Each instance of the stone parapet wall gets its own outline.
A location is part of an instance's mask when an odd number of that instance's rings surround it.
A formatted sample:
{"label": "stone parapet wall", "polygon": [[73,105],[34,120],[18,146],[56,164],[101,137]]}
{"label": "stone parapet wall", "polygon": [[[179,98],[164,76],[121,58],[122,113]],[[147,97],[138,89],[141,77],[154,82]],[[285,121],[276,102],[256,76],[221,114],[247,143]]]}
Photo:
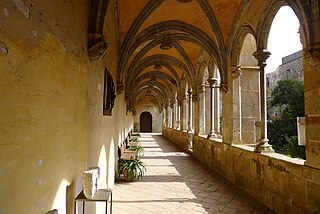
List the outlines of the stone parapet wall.
{"label": "stone parapet wall", "polygon": [[165,128],[162,135],[179,146],[206,165],[217,172],[260,201],[268,206],[277,213],[320,213],[320,170],[305,165],[303,160],[292,159],[282,155],[274,153],[262,154],[253,152],[253,147],[241,145],[231,145],[220,142],[220,140],[214,141],[198,136],[194,136],[193,152],[188,151],[186,136],[188,134],[167,128]]}

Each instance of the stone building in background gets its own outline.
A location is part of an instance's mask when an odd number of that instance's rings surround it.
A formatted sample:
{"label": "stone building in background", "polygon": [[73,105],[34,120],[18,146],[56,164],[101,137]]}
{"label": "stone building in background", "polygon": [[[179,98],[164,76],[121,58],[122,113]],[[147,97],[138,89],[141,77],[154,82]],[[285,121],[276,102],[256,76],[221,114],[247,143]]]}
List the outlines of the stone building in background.
{"label": "stone building in background", "polygon": [[278,67],[276,71],[266,74],[267,82],[267,95],[269,99],[271,91],[274,88],[279,80],[288,79],[292,79],[297,80],[304,81],[303,63],[302,58],[302,51],[299,51],[287,56],[286,56],[282,58],[282,64]]}

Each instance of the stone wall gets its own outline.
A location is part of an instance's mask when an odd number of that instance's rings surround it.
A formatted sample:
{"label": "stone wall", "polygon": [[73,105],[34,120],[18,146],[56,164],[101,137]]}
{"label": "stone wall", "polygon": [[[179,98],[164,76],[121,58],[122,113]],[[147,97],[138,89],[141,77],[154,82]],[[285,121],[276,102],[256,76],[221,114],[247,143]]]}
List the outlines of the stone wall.
{"label": "stone wall", "polygon": [[116,153],[118,143],[123,141],[132,127],[133,122],[132,115],[125,115],[124,93],[117,96],[111,118],[102,115],[103,80],[104,67],[107,67],[116,82],[116,78],[118,49],[116,39],[116,25],[114,7],[111,2],[105,24],[106,40],[110,42],[107,55],[104,59],[90,62],[87,56],[88,6],[90,2],[86,0],[56,1],[17,1],[5,0],[0,2],[0,95],[1,99],[0,112],[1,117],[0,130],[0,213],[44,213],[50,210],[57,209],[59,213],[73,213],[74,198],[81,190],[81,176],[83,171],[90,166],[101,166],[101,187],[112,187],[114,180],[114,176]]}
{"label": "stone wall", "polygon": [[303,64],[302,55],[302,51],[299,51],[283,58],[282,59],[283,64],[279,66],[276,71],[266,74],[267,80],[267,87],[271,89],[274,88],[279,80],[288,79],[293,79],[303,81],[304,79]]}
{"label": "stone wall", "polygon": [[198,159],[210,168],[214,170],[260,201],[268,206],[277,213],[320,213],[320,170],[305,165],[303,160],[294,159],[275,153],[270,153],[262,154],[253,152],[253,147],[241,145],[230,145],[217,141],[209,140],[205,138],[194,136],[193,152],[187,149],[186,144],[186,133],[182,133],[165,127],[163,131],[163,136],[170,140]]}
{"label": "stone wall", "polygon": [[159,109],[153,106],[153,107],[141,105],[137,105],[136,111],[136,115],[134,117],[134,124],[137,131],[140,132],[140,114],[146,111],[152,114],[152,132],[155,133],[161,133],[162,131],[162,113],[159,113]]}

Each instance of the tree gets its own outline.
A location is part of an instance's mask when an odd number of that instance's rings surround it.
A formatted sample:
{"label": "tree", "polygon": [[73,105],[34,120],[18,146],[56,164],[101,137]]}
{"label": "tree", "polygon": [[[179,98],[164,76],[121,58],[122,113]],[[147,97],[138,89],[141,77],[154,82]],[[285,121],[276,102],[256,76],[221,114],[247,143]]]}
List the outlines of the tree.
{"label": "tree", "polygon": [[270,105],[276,107],[280,110],[279,114],[280,118],[286,119],[290,118],[294,118],[304,116],[304,87],[303,82],[297,80],[289,79],[284,79],[286,80],[282,80],[278,81],[276,87],[272,90],[271,95],[272,99],[271,100]]}
{"label": "tree", "polygon": [[280,80],[272,91],[271,94],[271,99],[268,104],[269,108],[269,115],[271,111],[276,112],[277,117],[268,117],[272,119],[268,123],[268,134],[270,143],[277,152],[293,157],[299,157],[305,159],[305,148],[298,145],[297,134],[297,130],[296,117],[300,117],[304,116],[304,87],[302,82],[297,80],[290,79]]}

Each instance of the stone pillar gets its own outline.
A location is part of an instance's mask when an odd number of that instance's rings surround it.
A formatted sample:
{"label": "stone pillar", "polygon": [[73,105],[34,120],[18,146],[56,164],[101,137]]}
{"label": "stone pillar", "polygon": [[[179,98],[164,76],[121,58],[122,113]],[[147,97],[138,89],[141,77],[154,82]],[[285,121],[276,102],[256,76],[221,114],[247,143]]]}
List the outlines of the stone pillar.
{"label": "stone pillar", "polygon": [[188,113],[187,108],[187,94],[184,93],[182,97],[181,106],[181,113],[180,117],[181,116],[180,120],[181,124],[181,129],[182,131],[186,131],[187,129],[187,111]]}
{"label": "stone pillar", "polygon": [[169,108],[169,127],[172,128],[172,127],[173,123],[172,125],[173,111],[173,105],[170,101]]}
{"label": "stone pillar", "polygon": [[269,143],[268,145],[267,132],[267,117],[266,96],[266,76],[265,71],[266,61],[270,55],[269,51],[265,49],[264,49],[256,51],[253,55],[258,61],[258,65],[260,69],[260,108],[261,128],[261,137],[256,145],[255,152],[268,151],[273,151],[272,147]]}
{"label": "stone pillar", "polygon": [[306,160],[305,164],[316,168],[320,169],[320,106],[320,46],[320,42],[315,45],[306,47],[304,50],[304,71],[305,105],[305,115],[306,125],[305,129],[306,137]]}
{"label": "stone pillar", "polygon": [[175,100],[174,98],[171,102],[171,107],[172,117],[171,126],[174,130],[176,128],[176,124],[175,126],[176,123],[175,120],[176,122],[176,117],[175,106],[176,102],[175,104]]}
{"label": "stone pillar", "polygon": [[162,126],[166,126],[166,110],[163,106],[162,119]]}
{"label": "stone pillar", "polygon": [[200,84],[198,90],[199,103],[198,107],[199,117],[199,134],[204,134],[205,132],[205,86],[204,84]]}
{"label": "stone pillar", "polygon": [[193,133],[194,130],[193,129],[193,103],[192,96],[193,94],[192,89],[189,89],[188,92],[189,98],[188,96],[189,100],[189,105],[188,112],[189,110],[188,119],[188,133]]}
{"label": "stone pillar", "polygon": [[242,142],[242,125],[241,120],[242,122],[241,109],[241,104],[242,106],[241,97],[241,68],[242,67],[238,66],[234,68],[233,69],[232,75],[233,79],[233,109],[234,121],[233,119],[234,132],[233,143],[237,144]]}
{"label": "stone pillar", "polygon": [[217,136],[214,131],[215,130],[214,125],[215,125],[214,118],[215,113],[214,112],[214,106],[215,108],[214,100],[215,102],[214,96],[214,92],[215,86],[218,82],[219,81],[215,78],[212,77],[208,79],[208,81],[210,85],[210,111],[210,122],[211,126],[210,127],[210,131],[207,137],[209,139],[213,139],[211,138],[217,137]]}
{"label": "stone pillar", "polygon": [[214,131],[216,135],[220,135],[220,103],[219,88],[218,81],[214,88],[214,100],[215,98],[214,103]]}
{"label": "stone pillar", "polygon": [[[260,121],[259,102],[259,71],[260,73],[259,67],[249,67],[241,66],[241,77],[240,81],[241,89],[241,99],[240,97],[241,103],[241,137],[242,143],[247,144],[254,144],[258,141],[253,140],[256,133],[255,126],[256,121]],[[261,139],[259,137],[257,140]],[[260,127],[259,130],[260,133]]]}
{"label": "stone pillar", "polygon": [[180,103],[180,100],[177,96],[176,109],[176,113],[177,111],[176,118],[176,127],[179,131],[181,127],[180,126],[180,116],[181,118],[180,113],[181,104],[183,103]]}
{"label": "stone pillar", "polygon": [[210,96],[211,96],[210,87],[211,86],[207,85],[205,87],[205,132],[203,133],[208,134],[210,132],[211,126],[210,121],[211,121],[210,117],[211,119],[211,110],[210,106],[211,101]]}
{"label": "stone pillar", "polygon": [[167,127],[170,127],[170,107],[168,102],[167,108],[167,112],[166,110],[167,116],[166,114],[167,118],[166,120],[167,122]]}
{"label": "stone pillar", "polygon": [[199,133],[199,112],[198,107],[199,109],[198,102],[198,95],[194,93],[192,95],[192,119],[191,117],[192,124],[191,122],[192,126],[192,129],[194,134],[198,135]]}

